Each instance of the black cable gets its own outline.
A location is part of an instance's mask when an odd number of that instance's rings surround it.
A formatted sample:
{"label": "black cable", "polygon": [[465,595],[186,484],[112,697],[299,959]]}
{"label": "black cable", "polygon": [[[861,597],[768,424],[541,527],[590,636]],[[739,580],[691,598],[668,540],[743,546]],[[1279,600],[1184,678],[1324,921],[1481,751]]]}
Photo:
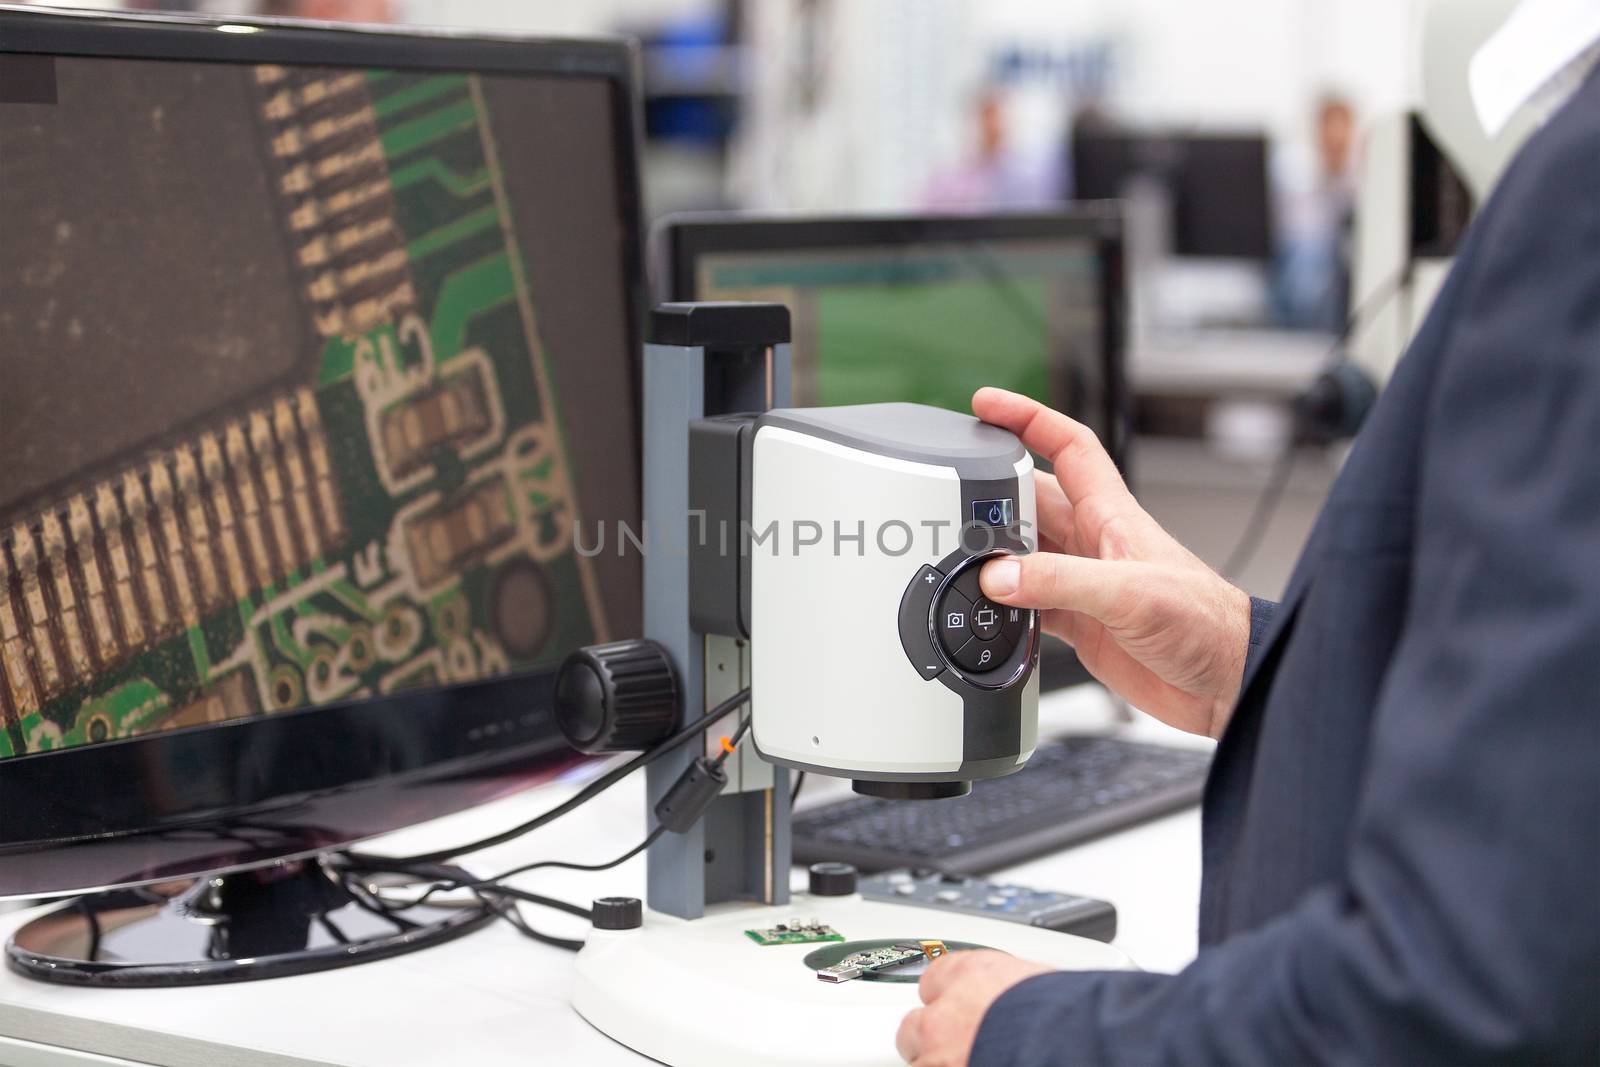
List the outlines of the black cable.
{"label": "black cable", "polygon": [[386,862],[379,858],[358,858],[352,868],[367,873],[399,873],[435,879],[435,883],[414,900],[397,905],[383,904],[386,910],[399,912],[422,906],[437,893],[463,889],[504,894],[586,918],[590,917],[590,910],[579,905],[501,885],[505,879],[537,869],[555,868],[591,872],[605,871],[620,865],[646,849],[660,837],[665,828],[659,824],[638,844],[611,860],[592,864],[552,860],[534,862],[481,879],[467,877],[441,877],[437,867],[403,862]]}
{"label": "black cable", "polygon": [[529,926],[514,908],[510,908],[502,914],[510,924],[526,937],[553,947],[573,952],[581,951],[585,943],[580,940],[562,938],[552,935],[545,934]]}
{"label": "black cable", "polygon": [[[1248,520],[1233,548],[1229,553],[1221,572],[1227,578],[1236,579],[1258,550],[1288,483],[1295,464],[1298,443],[1297,428],[1292,428],[1287,442],[1277,457]],[[1323,367],[1318,374],[1319,378],[1332,372],[1349,360],[1343,348],[1351,336],[1362,323],[1384,307],[1402,291],[1412,272],[1408,263],[1396,271],[1379,286],[1348,316],[1322,361]]]}
{"label": "black cable", "polygon": [[[464,889],[509,895],[585,917],[590,917],[589,909],[563,901],[507,887],[501,884],[506,879],[538,869],[562,869],[589,872],[597,872],[612,869],[633,858],[661,837],[667,827],[658,824],[641,842],[615,858],[603,862],[588,864],[570,861],[548,860],[530,863],[481,879],[444,878],[438,881],[416,899],[400,905],[382,905],[388,910],[398,912],[422,906],[436,893]],[[397,873],[438,878],[438,867],[430,868],[427,863],[352,856],[352,869],[370,873]],[[747,718],[729,742],[735,747],[750,723]],[[725,749],[719,756],[719,761],[729,754]]]}
{"label": "black cable", "polygon": [[[483,879],[472,879],[458,868],[440,866],[438,861],[503,842],[542,826],[599,794],[621,778],[678,747],[718,719],[747,702],[751,693],[747,687],[654,747],[607,773],[563,804],[519,826],[462,848],[408,857],[387,857],[348,853],[343,857],[348,870],[371,873],[397,873],[440,879],[414,900],[394,906],[375,898],[373,903],[392,918],[400,918],[399,913],[423,906],[436,893],[461,889],[471,890],[480,902],[529,938],[563,950],[578,951],[583,947],[583,941],[548,935],[532,927],[521,914],[518,902],[528,902],[587,919],[592,915],[590,908],[503,884],[505,879],[535,870],[556,868],[590,872],[609,870],[635,857],[661,837],[667,827],[658,824],[641,842],[610,861],[588,864],[556,860],[536,861]],[[744,718],[714,762],[721,765],[750,728],[751,718]]]}
{"label": "black cable", "polygon": [[637,845],[611,860],[600,863],[586,864],[564,861],[541,861],[524,865],[487,878],[470,882],[442,883],[431,887],[406,908],[420,906],[437,892],[470,888],[482,901],[486,898],[497,901],[496,911],[523,935],[545,944],[572,951],[579,951],[585,942],[542,933],[529,925],[514,902],[523,901],[562,911],[583,918],[592,918],[592,909],[530,891],[501,884],[505,879],[537,869],[556,868],[591,872],[611,869],[632,858],[647,848],[662,835],[666,827],[658,825]]}
{"label": "black cable", "polygon": [[562,911],[580,918],[588,919],[592,918],[592,909],[529,891],[501,885],[478,887],[475,891],[492,896],[502,896]]}
{"label": "black cable", "polygon": [[750,690],[746,687],[672,735],[656,747],[631,758],[595,780],[565,802],[534,818],[507,830],[465,845],[408,856],[392,857],[353,853],[347,854],[355,864],[382,871],[384,865],[436,863],[504,843],[544,826],[594,798],[634,771],[649,765],[703,731],[713,723],[749,700]]}
{"label": "black cable", "polygon": [[714,763],[719,767],[723,765],[732,751],[739,743],[750,727],[753,717],[747,716],[741,722],[739,726],[728,740],[727,744],[714,759]]}
{"label": "black cable", "polygon": [[[493,885],[498,889],[504,889],[498,884],[509,878],[538,869],[562,869],[589,872],[604,871],[618,866],[644,851],[663,835],[666,829],[665,825],[657,824],[639,844],[609,861],[593,864],[549,860],[530,863],[475,882],[465,883],[457,887],[476,888]],[[752,719],[747,716],[728,740],[727,744],[714,760],[715,764],[722,765],[750,728]]]}
{"label": "black cable", "polygon": [[[469,875],[461,869],[437,865],[371,864],[356,862],[347,854],[342,857],[345,884],[358,905],[403,929],[415,929],[418,924],[406,918],[403,913],[423,906],[434,893],[449,888],[460,888]],[[529,925],[516,906],[516,901],[525,901],[587,919],[592,917],[591,909],[529,891],[502,886],[472,888],[480,906],[506,921],[526,937],[564,950],[578,951],[584,942],[542,933]],[[391,903],[378,896],[355,875],[373,873],[394,873],[444,880],[413,901]]]}
{"label": "black cable", "polygon": [[1244,528],[1222,569],[1222,575],[1235,579],[1249,563],[1258,549],[1292,473],[1297,455],[1296,443],[1291,432],[1291,439],[1275,459],[1273,467]]}
{"label": "black cable", "polygon": [[[495,884],[490,880],[467,882],[460,879],[447,880],[429,887],[417,900],[396,904],[374,897],[355,880],[352,886],[361,889],[356,898],[368,897],[363,906],[382,915],[390,921],[414,926],[403,913],[423,906],[437,892],[462,888],[470,889],[481,905],[509,923],[526,937],[562,949],[576,951],[582,947],[582,941],[547,935],[533,928],[521,914],[515,903],[520,901],[550,908],[584,919],[592,918],[591,909],[567,901],[526,890]],[[436,866],[399,864],[383,866],[350,865],[347,870],[354,873],[397,873],[438,878],[444,869]],[[458,871],[464,878],[467,872]]]}
{"label": "black cable", "polygon": [[795,773],[795,778],[790,797],[791,810],[799,795],[806,778],[806,771],[799,771]]}
{"label": "black cable", "polygon": [[540,861],[523,865],[468,885],[472,887],[497,884],[505,879],[537,869],[562,869],[589,872],[609,870],[624,863],[649,847],[665,832],[665,826],[657,825],[639,844],[611,860],[595,864],[584,864],[566,861]]}
{"label": "black cable", "polygon": [[[645,850],[661,836],[666,827],[658,825],[637,845],[613,859],[600,863],[586,864],[564,861],[541,861],[524,865],[487,878],[469,881],[457,879],[442,881],[431,886],[415,900],[400,905],[378,904],[392,918],[400,919],[399,913],[423,906],[435,893],[467,889],[525,936],[545,944],[572,951],[581,949],[584,942],[542,933],[531,926],[521,914],[515,902],[532,903],[586,919],[593,917],[590,908],[530,891],[501,884],[505,879],[537,869],[554,868],[593,872],[614,868]],[[368,873],[399,873],[421,875],[436,874],[438,869],[422,865],[397,863],[381,866],[362,862],[351,868]]]}
{"label": "black cable", "polygon": [[564,938],[544,933],[533,928],[522,915],[515,902],[501,899],[485,899],[512,895],[505,893],[497,894],[480,891],[476,894],[484,906],[492,910],[524,936],[541,943],[568,951],[576,952],[582,949],[584,942],[580,940]]}

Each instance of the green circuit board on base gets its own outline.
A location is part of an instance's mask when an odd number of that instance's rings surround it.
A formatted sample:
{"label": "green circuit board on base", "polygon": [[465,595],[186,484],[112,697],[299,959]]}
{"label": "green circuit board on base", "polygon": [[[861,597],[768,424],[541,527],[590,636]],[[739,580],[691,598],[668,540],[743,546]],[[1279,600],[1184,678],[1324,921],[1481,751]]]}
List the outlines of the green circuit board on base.
{"label": "green circuit board on base", "polygon": [[745,930],[745,935],[757,944],[766,946],[842,942],[845,938],[831,927],[814,920],[804,921],[796,919],[770,928]]}
{"label": "green circuit board on base", "polygon": [[[140,108],[103,129],[71,128],[67,108],[0,114],[0,180],[18,183],[69,173],[89,141],[127,157],[126,172],[183,176],[196,167],[218,202],[160,192],[175,229],[200,214],[213,243],[235,245],[227,270],[203,269],[185,307],[128,317],[148,333],[129,339],[133,352],[176,351],[165,377],[134,367],[121,349],[74,355],[73,344],[103,328],[86,318],[43,317],[61,299],[91,284],[100,237],[77,238],[71,224],[93,205],[40,186],[40,213],[8,238],[27,267],[20,314],[0,326],[10,398],[0,452],[16,458],[0,480],[0,758],[507,674],[556,661],[570,649],[609,636],[600,576],[573,544],[580,508],[571,454],[498,153],[491,88],[471,74],[69,60],[56,63],[61,99],[108,111],[136,90]],[[59,399],[101,388],[125,393],[124,418],[89,417],[66,427]],[[238,135],[196,144],[171,140],[191,118]],[[100,297],[108,315],[119,306],[109,287]]]}

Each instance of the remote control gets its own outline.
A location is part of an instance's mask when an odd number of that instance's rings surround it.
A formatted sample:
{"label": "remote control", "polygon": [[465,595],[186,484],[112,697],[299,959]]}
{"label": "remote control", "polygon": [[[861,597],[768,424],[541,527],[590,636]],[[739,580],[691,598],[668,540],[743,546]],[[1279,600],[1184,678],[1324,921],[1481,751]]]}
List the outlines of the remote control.
{"label": "remote control", "polygon": [[858,887],[862,897],[966,913],[1041,927],[1109,943],[1115,937],[1117,923],[1115,907],[1107,901],[989,881],[980,878],[922,870],[899,869],[863,877]]}

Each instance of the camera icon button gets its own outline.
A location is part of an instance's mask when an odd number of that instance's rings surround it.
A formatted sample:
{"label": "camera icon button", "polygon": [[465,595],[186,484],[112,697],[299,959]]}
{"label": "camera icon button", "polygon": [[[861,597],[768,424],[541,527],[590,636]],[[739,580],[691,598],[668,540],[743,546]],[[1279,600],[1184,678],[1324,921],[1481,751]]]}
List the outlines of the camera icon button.
{"label": "camera icon button", "polygon": [[953,652],[964,644],[971,635],[970,622],[972,615],[972,603],[965,597],[953,589],[947,589],[935,606],[934,622],[936,631],[947,652]]}

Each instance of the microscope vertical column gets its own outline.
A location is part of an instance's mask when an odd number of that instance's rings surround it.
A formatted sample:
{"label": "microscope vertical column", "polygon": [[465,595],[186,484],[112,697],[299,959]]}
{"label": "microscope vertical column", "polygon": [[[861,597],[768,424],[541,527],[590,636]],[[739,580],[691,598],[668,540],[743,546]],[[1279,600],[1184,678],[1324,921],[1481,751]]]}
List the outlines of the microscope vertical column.
{"label": "microscope vertical column", "polygon": [[[644,355],[644,403],[645,635],[667,648],[680,671],[685,721],[692,720],[748,682],[748,644],[731,636],[701,634],[690,622],[690,545],[706,537],[717,543],[722,534],[691,514],[690,424],[703,418],[764,410],[789,403],[790,363],[788,309],[772,304],[666,304],[653,311]],[[777,904],[787,902],[790,858],[788,771],[761,765],[762,776],[771,771],[770,787],[736,792],[745,776],[738,774],[696,827],[686,834],[665,834],[648,852],[648,904],[653,910],[684,918],[699,918],[708,904],[739,898]],[[647,768],[647,800],[651,808],[704,748],[693,742]],[[741,551],[740,531],[733,530],[729,550]],[[721,668],[708,687],[707,662]]]}

